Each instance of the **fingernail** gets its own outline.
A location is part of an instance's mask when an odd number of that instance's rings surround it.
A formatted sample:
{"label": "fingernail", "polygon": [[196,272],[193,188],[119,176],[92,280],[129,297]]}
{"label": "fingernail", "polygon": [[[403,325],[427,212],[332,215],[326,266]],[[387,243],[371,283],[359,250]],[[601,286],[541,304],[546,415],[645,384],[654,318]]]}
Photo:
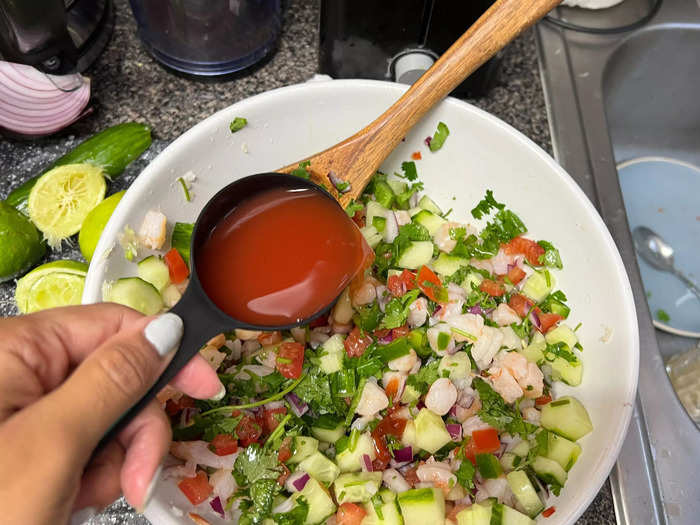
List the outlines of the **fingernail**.
{"label": "fingernail", "polygon": [[70,525],[81,525],[97,514],[97,511],[95,507],[86,507],[74,512],[71,516]]}
{"label": "fingernail", "polygon": [[165,313],[152,320],[145,328],[144,333],[145,337],[153,346],[160,356],[164,356],[177,349],[183,334],[183,322],[181,318],[175,314],[171,313]]}
{"label": "fingernail", "polygon": [[136,509],[138,513],[142,514],[148,505],[152,497],[153,493],[161,474],[162,468],[161,464],[156,470],[147,489],[146,493],[143,499],[141,506]]}
{"label": "fingernail", "polygon": [[226,394],[226,389],[224,385],[222,384],[220,389],[218,393],[210,398],[211,401],[221,401],[224,397]]}

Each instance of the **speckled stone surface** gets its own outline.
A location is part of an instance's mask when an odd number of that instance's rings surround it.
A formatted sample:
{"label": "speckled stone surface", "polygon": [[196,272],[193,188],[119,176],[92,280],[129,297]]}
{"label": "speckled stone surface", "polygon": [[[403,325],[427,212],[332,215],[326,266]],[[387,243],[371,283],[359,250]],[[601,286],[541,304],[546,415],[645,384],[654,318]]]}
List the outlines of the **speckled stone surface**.
{"label": "speckled stone surface", "polygon": [[[216,80],[198,80],[174,74],[156,63],[144,50],[137,37],[135,24],[126,0],[116,0],[116,22],[113,36],[105,51],[85,74],[92,78],[94,112],[57,136],[32,142],[20,142],[0,138],[0,197],[4,198],[12,189],[88,136],[110,125],[131,120],[148,122],[153,128],[154,144],[144,157],[133,163],[109,191],[117,191],[128,186],[148,162],[171,141],[203,118],[242,99],[270,89],[305,81],[317,71],[317,41],[318,7],[314,0],[289,0],[286,4],[282,34],[276,52],[270,58],[243,74]],[[551,153],[551,145],[544,99],[539,76],[533,35],[528,32],[505,50],[498,82],[486,98],[469,101],[507,122]],[[615,521],[611,492],[608,483],[579,521],[578,525],[613,525]],[[148,525],[148,521],[134,511],[121,499],[90,520],[91,525],[123,524],[128,525]],[[0,316],[17,314],[13,303],[14,283],[0,284]],[[49,259],[67,258],[81,259],[75,244],[64,246],[62,252],[50,254]]]}

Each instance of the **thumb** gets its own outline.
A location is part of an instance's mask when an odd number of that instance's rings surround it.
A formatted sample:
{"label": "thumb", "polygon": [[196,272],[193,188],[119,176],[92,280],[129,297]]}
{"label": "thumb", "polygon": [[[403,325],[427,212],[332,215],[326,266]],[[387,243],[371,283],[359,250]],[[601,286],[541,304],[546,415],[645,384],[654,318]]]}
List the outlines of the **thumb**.
{"label": "thumb", "polygon": [[146,393],[155,382],[177,349],[183,333],[183,323],[180,317],[172,313],[166,313],[154,318],[143,318],[108,339],[78,367],[64,383],[52,393],[54,407],[63,407],[63,422],[66,428],[80,429],[79,435],[74,435],[76,450],[91,451],[111,426]]}

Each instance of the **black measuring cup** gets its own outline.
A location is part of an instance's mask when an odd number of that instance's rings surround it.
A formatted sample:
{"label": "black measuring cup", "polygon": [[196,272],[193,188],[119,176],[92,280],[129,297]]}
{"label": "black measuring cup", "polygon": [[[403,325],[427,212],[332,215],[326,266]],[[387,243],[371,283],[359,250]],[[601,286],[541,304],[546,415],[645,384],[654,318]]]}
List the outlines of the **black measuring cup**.
{"label": "black measuring cup", "polygon": [[262,173],[241,178],[226,186],[213,196],[201,211],[194,227],[191,240],[190,263],[190,281],[181,299],[170,311],[181,317],[184,324],[184,333],[179,348],[156,382],[148,391],[103,437],[96,450],[99,450],[118,434],[175,376],[198,352],[207,340],[219,333],[239,329],[263,331],[285,330],[311,322],[325,313],[336,303],[337,297],[329,304],[321,305],[314,314],[291,324],[270,326],[255,325],[234,318],[223,312],[208,296],[202,286],[197,274],[197,252],[219,222],[242,202],[262,192],[273,189],[308,190],[315,192],[334,202],[338,208],[338,212],[350,220],[340,204],[325,190],[311,181],[292,175],[277,173]]}

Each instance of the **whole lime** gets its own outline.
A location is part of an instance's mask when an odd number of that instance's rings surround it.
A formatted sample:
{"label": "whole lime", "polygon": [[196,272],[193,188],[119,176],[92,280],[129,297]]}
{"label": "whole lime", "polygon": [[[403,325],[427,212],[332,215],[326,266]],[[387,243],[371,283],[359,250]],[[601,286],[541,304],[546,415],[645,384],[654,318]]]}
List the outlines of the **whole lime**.
{"label": "whole lime", "polygon": [[46,247],[41,235],[35,226],[30,222],[28,218],[11,206],[0,200],[0,282],[6,281],[22,274],[39,261],[45,253]]}
{"label": "whole lime", "polygon": [[78,239],[81,252],[87,261],[90,262],[100,237],[115,208],[123,196],[126,191],[120,191],[105,199],[91,210],[86,217],[82,224]]}

